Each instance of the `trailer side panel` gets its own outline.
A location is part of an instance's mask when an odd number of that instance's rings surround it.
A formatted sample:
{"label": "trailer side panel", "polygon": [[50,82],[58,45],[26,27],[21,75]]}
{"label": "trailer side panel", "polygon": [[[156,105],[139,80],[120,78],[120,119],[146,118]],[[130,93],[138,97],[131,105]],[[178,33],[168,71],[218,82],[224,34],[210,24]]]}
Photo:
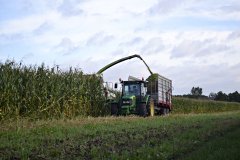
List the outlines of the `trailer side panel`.
{"label": "trailer side panel", "polygon": [[158,74],[154,74],[151,78],[151,75],[148,79],[149,83],[148,84],[148,88],[147,86],[148,91],[147,91],[150,96],[151,94],[151,97],[154,101],[155,106],[166,108],[167,108],[171,109],[172,103],[172,81],[169,79],[162,76]]}

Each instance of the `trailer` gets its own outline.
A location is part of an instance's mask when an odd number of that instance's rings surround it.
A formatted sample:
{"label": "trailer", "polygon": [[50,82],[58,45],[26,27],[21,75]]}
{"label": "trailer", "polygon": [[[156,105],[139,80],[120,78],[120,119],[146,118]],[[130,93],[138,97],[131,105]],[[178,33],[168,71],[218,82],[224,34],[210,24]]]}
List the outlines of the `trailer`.
{"label": "trailer", "polygon": [[169,79],[159,74],[155,73],[156,74],[153,74],[147,78],[148,83],[147,84],[147,93],[153,101],[154,103],[154,107],[155,113],[160,114],[168,114],[172,109],[172,80]]}

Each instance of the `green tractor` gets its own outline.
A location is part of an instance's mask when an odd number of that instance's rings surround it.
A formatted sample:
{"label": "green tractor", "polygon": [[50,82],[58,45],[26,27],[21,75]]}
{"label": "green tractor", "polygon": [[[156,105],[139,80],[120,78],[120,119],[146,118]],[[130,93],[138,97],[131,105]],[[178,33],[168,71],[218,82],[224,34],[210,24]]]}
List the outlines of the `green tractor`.
{"label": "green tractor", "polygon": [[[150,112],[150,95],[147,94],[147,82],[142,80],[136,80],[132,81],[121,81],[122,89],[122,91],[121,96],[119,100],[111,103],[111,114],[114,115],[123,115],[136,114],[142,116],[147,116]],[[117,84],[115,84],[115,88],[117,88]]]}

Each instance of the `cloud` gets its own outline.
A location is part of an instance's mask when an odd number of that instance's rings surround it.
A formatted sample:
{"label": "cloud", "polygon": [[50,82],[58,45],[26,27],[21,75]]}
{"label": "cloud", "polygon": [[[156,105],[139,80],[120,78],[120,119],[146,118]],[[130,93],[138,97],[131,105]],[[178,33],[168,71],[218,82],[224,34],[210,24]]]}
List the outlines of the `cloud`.
{"label": "cloud", "polygon": [[52,28],[49,22],[45,22],[43,23],[37,28],[33,31],[33,33],[39,35],[43,34],[47,31],[48,31]]}
{"label": "cloud", "polygon": [[235,12],[239,13],[240,11],[240,4],[233,4],[235,5],[231,4],[233,5],[225,5],[218,8],[220,10],[223,12],[231,13]]}
{"label": "cloud", "polygon": [[240,31],[239,30],[237,31],[233,31],[230,35],[229,33],[228,39],[231,40],[240,39]]}
{"label": "cloud", "polygon": [[81,68],[84,72],[85,73],[89,74],[94,73],[95,73],[103,67],[107,65],[107,64],[109,60],[109,63],[112,61],[107,58],[103,60],[95,60],[91,57],[89,57],[85,59],[81,59],[81,57],[78,58],[76,59],[77,58],[71,59],[67,59],[61,63],[63,64],[59,65],[64,68],[75,67],[77,66],[77,68]]}
{"label": "cloud", "polygon": [[114,51],[110,54],[116,56],[117,55],[121,55],[125,52],[121,49],[118,49]]}
{"label": "cloud", "polygon": [[[191,16],[199,17],[203,17],[212,19],[223,20],[235,20],[239,21],[240,19],[240,5],[239,1],[222,1],[217,4],[213,1],[203,2],[205,1],[196,1],[186,8],[187,12],[186,13],[193,15]],[[189,11],[191,12],[188,12]]]}
{"label": "cloud", "polygon": [[147,43],[147,44],[142,47],[141,52],[141,53],[146,54],[156,54],[162,51],[165,47],[161,38],[159,37],[153,37],[155,38],[151,38]]}
{"label": "cloud", "polygon": [[56,53],[60,53],[64,55],[68,55],[71,54],[78,49],[79,49],[79,46],[74,44],[70,38],[65,37],[65,39],[64,37],[61,41],[54,49]]}
{"label": "cloud", "polygon": [[79,7],[79,3],[80,3],[84,2],[82,0],[78,1],[80,0],[63,0],[62,4],[58,7],[58,11],[64,16],[75,16],[83,14],[85,12]]}
{"label": "cloud", "polygon": [[120,43],[119,46],[130,46],[137,45],[143,42],[144,41],[143,38],[139,37],[135,37],[129,41]]}
{"label": "cloud", "polygon": [[180,66],[168,67],[159,65],[158,69],[159,68],[161,68],[165,76],[171,79],[172,79],[173,83],[174,90],[173,91],[174,94],[188,94],[193,86],[198,86],[202,88],[203,88],[203,94],[208,96],[210,92],[217,92],[221,90],[227,93],[235,91],[240,89],[239,86],[238,88],[240,82],[239,75],[240,69],[239,64],[233,66],[222,63],[223,64],[211,65],[199,65],[195,63],[187,63],[185,64]]}
{"label": "cloud", "polygon": [[[229,72],[230,72],[232,76],[231,75],[232,79],[236,82],[234,83],[240,84],[240,73],[239,75],[240,71],[240,63],[239,63],[235,65],[230,68],[229,67]],[[240,90],[240,86],[238,84],[238,88],[236,88],[236,90]]]}
{"label": "cloud", "polygon": [[3,43],[4,44],[5,43],[9,43],[14,41],[14,42],[23,40],[25,37],[23,34],[19,33],[15,33],[13,34],[0,34],[0,44]]}
{"label": "cloud", "polygon": [[158,0],[158,3],[157,3],[151,7],[147,10],[148,14],[153,15],[157,14],[164,15],[162,14],[167,14],[175,10],[177,9],[175,8],[179,8],[179,7],[184,4],[184,0],[170,0],[172,1],[166,0]]}
{"label": "cloud", "polygon": [[41,25],[46,22],[57,22],[55,21],[59,20],[59,14],[53,11],[47,11],[41,14],[30,14],[27,16],[22,17],[17,19],[13,19],[5,21],[0,22],[0,34],[2,33],[6,34],[21,33],[21,34],[26,33],[31,33],[37,28]]}
{"label": "cloud", "polygon": [[213,1],[209,1],[205,0],[201,1],[195,0],[170,0],[172,1],[164,0],[159,0],[147,10],[146,13],[151,16],[156,16],[164,18],[164,17],[168,16],[168,18],[171,17],[184,17],[189,16],[197,18],[202,17],[200,18],[205,18],[223,20],[240,20],[240,3],[237,1],[218,1],[220,2],[216,3]]}
{"label": "cloud", "polygon": [[196,57],[200,57],[213,54],[218,54],[224,52],[226,52],[231,49],[228,45],[222,43],[218,43],[216,42],[212,39],[206,39],[202,41],[192,40],[194,41],[186,40],[182,41],[181,43],[173,48],[171,52],[171,58],[180,58],[189,56]]}
{"label": "cloud", "polygon": [[27,59],[33,58],[34,56],[34,54],[32,53],[27,53],[29,54],[25,54],[22,58],[23,61]]}
{"label": "cloud", "polygon": [[101,45],[111,42],[113,39],[114,41],[114,36],[112,35],[107,35],[103,32],[99,32],[95,34],[87,40],[86,44],[87,46],[96,45]]}

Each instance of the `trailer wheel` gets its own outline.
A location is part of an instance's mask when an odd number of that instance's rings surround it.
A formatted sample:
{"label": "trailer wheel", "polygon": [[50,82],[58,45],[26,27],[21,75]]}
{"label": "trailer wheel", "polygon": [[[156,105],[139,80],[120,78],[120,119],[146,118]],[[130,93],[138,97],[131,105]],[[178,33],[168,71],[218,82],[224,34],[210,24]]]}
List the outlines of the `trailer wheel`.
{"label": "trailer wheel", "polygon": [[116,103],[111,103],[111,115],[112,115],[116,116],[118,113],[118,104]]}
{"label": "trailer wheel", "polygon": [[164,108],[161,107],[158,113],[160,114],[158,115],[164,115]]}
{"label": "trailer wheel", "polygon": [[166,108],[166,114],[168,115],[170,113],[170,109],[168,108]]}
{"label": "trailer wheel", "polygon": [[163,108],[162,113],[162,115],[168,115],[169,113],[169,108]]}
{"label": "trailer wheel", "polygon": [[139,115],[145,117],[148,115],[147,111],[147,107],[145,103],[141,103],[139,107]]}

